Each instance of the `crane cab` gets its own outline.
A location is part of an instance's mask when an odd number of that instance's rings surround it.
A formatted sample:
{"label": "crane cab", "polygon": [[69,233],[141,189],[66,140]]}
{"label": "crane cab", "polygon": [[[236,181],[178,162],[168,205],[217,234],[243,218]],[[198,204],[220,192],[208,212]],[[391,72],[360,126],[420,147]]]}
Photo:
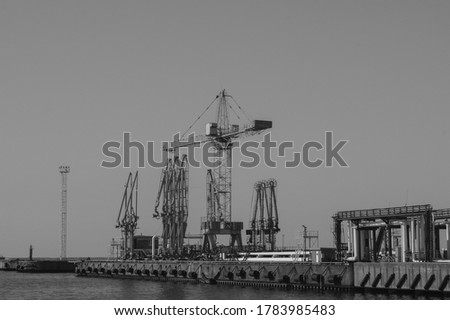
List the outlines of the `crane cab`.
{"label": "crane cab", "polygon": [[213,123],[211,122],[206,124],[206,136],[217,136],[218,131],[217,128],[217,123]]}

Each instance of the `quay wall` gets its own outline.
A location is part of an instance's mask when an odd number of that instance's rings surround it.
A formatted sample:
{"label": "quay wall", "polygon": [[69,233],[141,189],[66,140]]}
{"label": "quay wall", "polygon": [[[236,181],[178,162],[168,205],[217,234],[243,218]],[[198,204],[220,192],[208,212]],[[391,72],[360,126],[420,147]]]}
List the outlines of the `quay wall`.
{"label": "quay wall", "polygon": [[350,290],[361,291],[375,291],[385,293],[403,293],[412,294],[417,293],[450,295],[450,263],[428,262],[407,263],[387,262],[358,262],[346,264],[340,263],[285,263],[222,261],[169,261],[97,260],[91,261],[77,262],[76,273],[81,276],[140,279],[144,280],[196,282],[268,287],[284,287],[298,289]]}
{"label": "quay wall", "polygon": [[404,263],[392,262],[356,262],[354,265],[354,279],[356,288],[362,288],[370,290],[401,291],[416,291],[450,293],[450,263],[428,262],[408,262]]}
{"label": "quay wall", "polygon": [[347,288],[352,287],[354,282],[352,266],[334,263],[275,263],[224,261],[175,261],[83,261],[78,263],[76,269],[77,274],[89,276],[132,277],[138,278],[142,277],[163,279],[191,279],[204,282],[239,284],[270,286],[270,284],[283,284],[288,287],[295,285],[299,286],[337,288]]}

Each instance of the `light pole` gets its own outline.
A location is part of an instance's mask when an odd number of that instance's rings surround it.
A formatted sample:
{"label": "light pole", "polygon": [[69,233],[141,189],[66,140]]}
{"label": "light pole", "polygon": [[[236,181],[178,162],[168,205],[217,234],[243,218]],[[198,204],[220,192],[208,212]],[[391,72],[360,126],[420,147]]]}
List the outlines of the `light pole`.
{"label": "light pole", "polygon": [[60,259],[65,260],[67,256],[66,254],[67,244],[67,175],[70,171],[70,166],[60,166],[59,171],[62,177],[61,198],[61,248]]}

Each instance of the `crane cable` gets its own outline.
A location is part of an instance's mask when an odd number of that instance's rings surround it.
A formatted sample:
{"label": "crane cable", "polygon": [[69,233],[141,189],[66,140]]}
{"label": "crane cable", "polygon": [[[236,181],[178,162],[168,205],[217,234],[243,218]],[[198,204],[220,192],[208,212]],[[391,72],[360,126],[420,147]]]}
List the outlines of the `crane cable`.
{"label": "crane cable", "polygon": [[[216,95],[216,96],[213,100],[207,107],[197,118],[184,132],[181,137],[180,140],[184,139],[185,136],[192,128],[197,122],[209,109],[213,104],[219,97],[219,95]],[[244,109],[243,109],[231,95],[228,95],[233,101],[247,119],[250,123],[252,118]],[[239,120],[241,120],[239,116],[232,106],[230,105],[232,104],[227,104]]]}
{"label": "crane cable", "polygon": [[231,109],[238,119],[239,120],[241,120],[239,116],[231,105],[232,104],[228,104],[229,108]]}
{"label": "crane cable", "polygon": [[208,106],[198,117],[188,128],[182,135],[180,139],[181,141],[184,138],[186,134],[197,122],[206,112],[218,98],[219,96],[218,94],[214,99]]}
{"label": "crane cable", "polygon": [[230,95],[231,98],[238,107],[249,121],[250,122],[252,121],[251,118],[245,111],[236,101],[233,97],[233,96]]}

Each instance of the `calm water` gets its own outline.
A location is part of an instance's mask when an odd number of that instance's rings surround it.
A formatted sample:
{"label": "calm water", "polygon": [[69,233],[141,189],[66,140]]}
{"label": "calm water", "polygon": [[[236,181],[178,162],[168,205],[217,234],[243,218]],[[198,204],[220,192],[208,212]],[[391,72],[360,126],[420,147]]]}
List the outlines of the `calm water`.
{"label": "calm water", "polygon": [[326,292],[289,290],[276,288],[260,288],[217,285],[219,286],[200,284],[130,280],[77,277],[73,274],[33,274],[10,272],[0,272],[0,299],[60,299],[65,300],[74,299],[78,300],[91,299],[114,300],[172,300],[176,299],[183,300],[195,299],[200,300],[216,300],[231,299],[235,300],[246,299],[278,300],[339,299],[425,299],[421,297],[373,294]]}

